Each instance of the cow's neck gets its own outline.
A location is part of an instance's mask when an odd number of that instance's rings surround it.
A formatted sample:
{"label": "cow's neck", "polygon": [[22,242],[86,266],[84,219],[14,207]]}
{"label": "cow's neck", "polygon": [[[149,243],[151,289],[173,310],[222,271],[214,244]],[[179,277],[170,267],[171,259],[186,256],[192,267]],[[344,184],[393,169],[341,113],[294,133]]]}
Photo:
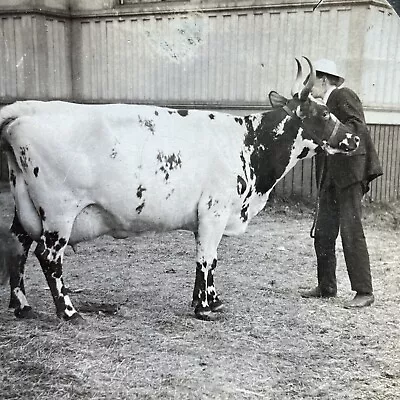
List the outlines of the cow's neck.
{"label": "cow's neck", "polygon": [[247,129],[247,133],[244,142],[245,147],[250,157],[250,164],[255,176],[255,193],[267,199],[269,194],[273,188],[294,166],[303,156],[304,146],[302,145],[301,130],[298,120],[289,116],[282,110],[274,110],[267,113],[250,115],[244,118]]}

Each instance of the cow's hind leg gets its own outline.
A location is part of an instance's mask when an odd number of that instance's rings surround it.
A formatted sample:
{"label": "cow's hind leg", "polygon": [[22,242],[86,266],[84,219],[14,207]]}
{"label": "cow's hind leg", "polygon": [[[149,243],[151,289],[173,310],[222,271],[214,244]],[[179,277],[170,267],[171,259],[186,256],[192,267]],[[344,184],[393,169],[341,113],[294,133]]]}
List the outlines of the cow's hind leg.
{"label": "cow's hind leg", "polygon": [[77,324],[83,319],[76,310],[72,304],[63,281],[63,273],[62,269],[64,252],[68,241],[69,236],[63,235],[58,231],[54,231],[44,230],[43,234],[35,250],[35,254],[40,263],[51,292],[56,308],[57,316],[66,320],[70,320]]}
{"label": "cow's hind leg", "polygon": [[10,277],[10,291],[11,291],[9,307],[15,309],[14,313],[19,318],[34,318],[35,316],[26,298],[24,282],[24,277],[25,265],[30,247],[33,241],[21,224],[16,212],[15,211],[13,222],[10,231],[12,237],[16,238],[16,242],[20,244],[8,259],[9,265],[8,265]]}

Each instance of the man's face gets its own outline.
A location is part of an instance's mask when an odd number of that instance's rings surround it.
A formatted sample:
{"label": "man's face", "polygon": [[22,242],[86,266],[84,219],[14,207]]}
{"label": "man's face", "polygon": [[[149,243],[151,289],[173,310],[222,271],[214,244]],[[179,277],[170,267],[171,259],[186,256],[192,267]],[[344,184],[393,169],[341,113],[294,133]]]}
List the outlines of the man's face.
{"label": "man's face", "polygon": [[322,77],[317,78],[313,87],[311,90],[311,93],[313,97],[322,99],[327,91],[326,77],[324,76],[320,76]]}

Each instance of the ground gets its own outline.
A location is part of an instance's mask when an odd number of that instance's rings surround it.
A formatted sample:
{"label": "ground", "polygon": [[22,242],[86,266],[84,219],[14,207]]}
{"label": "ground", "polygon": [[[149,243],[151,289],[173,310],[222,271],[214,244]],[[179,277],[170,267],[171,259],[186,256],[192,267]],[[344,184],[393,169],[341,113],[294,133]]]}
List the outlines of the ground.
{"label": "ground", "polygon": [[[365,229],[370,252],[376,299],[374,306],[359,310],[345,310],[342,302],[352,297],[340,245],[338,245],[338,263],[339,296],[334,299],[302,299],[297,291],[315,285],[315,258],[309,232],[312,222],[312,212],[307,206],[296,203],[274,202],[252,221],[246,234],[233,238],[224,238],[220,246],[216,280],[226,311],[217,314],[214,321],[206,322],[195,319],[190,304],[195,272],[193,234],[181,231],[164,234],[151,234],[119,241],[106,237],[79,246],[76,255],[71,249],[66,252],[64,275],[74,303],[86,320],[86,325],[77,327],[57,319],[51,297],[38,263],[31,253],[28,264],[27,277],[28,300],[38,313],[37,320],[17,320],[8,308],[8,286],[0,287],[0,399],[32,399],[257,399],[280,400],[316,399],[325,400],[394,400],[400,398],[400,351],[399,328],[400,278],[400,219],[397,205],[370,205],[366,210]],[[3,189],[0,193],[1,225],[9,224],[12,217],[11,194]]]}

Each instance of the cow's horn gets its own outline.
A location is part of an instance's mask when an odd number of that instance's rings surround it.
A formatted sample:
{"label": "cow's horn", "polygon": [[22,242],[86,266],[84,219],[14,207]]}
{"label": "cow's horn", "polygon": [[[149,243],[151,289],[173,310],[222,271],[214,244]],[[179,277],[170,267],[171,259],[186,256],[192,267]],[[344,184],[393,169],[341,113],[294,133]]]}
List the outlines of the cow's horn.
{"label": "cow's horn", "polygon": [[302,82],[302,67],[300,61],[296,58],[295,58],[297,65],[297,72],[296,79],[292,87],[291,92],[292,97],[294,97],[294,95],[299,93],[299,89]]}
{"label": "cow's horn", "polygon": [[307,81],[299,96],[299,97],[302,101],[306,100],[311,91],[311,90],[315,83],[316,79],[316,73],[314,68],[311,62],[307,57],[303,56],[303,57],[307,62],[309,65],[310,69],[310,73]]}

